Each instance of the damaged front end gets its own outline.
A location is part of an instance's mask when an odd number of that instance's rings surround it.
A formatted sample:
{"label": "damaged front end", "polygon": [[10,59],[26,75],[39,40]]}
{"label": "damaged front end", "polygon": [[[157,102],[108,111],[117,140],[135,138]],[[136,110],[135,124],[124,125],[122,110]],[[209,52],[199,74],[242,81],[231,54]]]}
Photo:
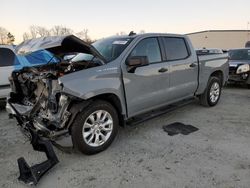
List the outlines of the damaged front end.
{"label": "damaged front end", "polygon": [[[17,47],[17,54],[30,53],[39,50],[44,49],[54,54],[53,58],[57,58],[59,62],[57,63],[51,63],[49,62],[45,65],[34,67],[27,67],[13,72],[10,78],[10,82],[12,90],[6,106],[7,112],[12,116],[16,118],[19,125],[23,131],[31,140],[34,150],[45,152],[48,160],[39,164],[29,167],[23,158],[18,159],[18,163],[20,171],[20,175],[19,180],[23,181],[30,184],[36,184],[42,175],[59,162],[54,152],[50,140],[55,141],[61,137],[69,135],[69,129],[72,119],[75,115],[71,110],[71,104],[77,100],[77,98],[63,91],[63,83],[60,82],[60,77],[78,71],[102,65],[105,61],[99,53],[91,46],[74,36],[65,36],[63,37],[48,37],[27,41]],[[92,60],[73,63],[64,61],[62,56],[75,52],[89,54],[93,56]]]}
{"label": "damaged front end", "polygon": [[[71,99],[70,97],[62,93],[62,87],[59,83],[56,76],[57,72],[53,73],[43,68],[44,73],[40,70],[32,71],[38,68],[28,68],[28,70],[23,70],[16,72],[12,72],[11,85],[12,91],[8,100],[6,108],[9,113],[15,117],[16,117],[19,124],[23,129],[29,131],[29,129],[33,129],[37,133],[42,136],[52,139],[67,132],[64,128],[71,114],[67,109],[68,109]],[[33,127],[27,127],[30,126],[31,123]]]}

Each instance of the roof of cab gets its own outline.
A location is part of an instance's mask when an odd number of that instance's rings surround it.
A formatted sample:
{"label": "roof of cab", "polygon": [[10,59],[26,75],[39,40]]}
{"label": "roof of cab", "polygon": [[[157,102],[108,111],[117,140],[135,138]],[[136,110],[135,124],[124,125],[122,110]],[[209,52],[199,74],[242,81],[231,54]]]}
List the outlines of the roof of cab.
{"label": "roof of cab", "polygon": [[144,33],[142,34],[126,35],[116,35],[109,37],[106,38],[130,38],[145,37],[152,37],[163,36],[178,37],[184,37],[184,38],[188,36],[180,34],[163,33]]}

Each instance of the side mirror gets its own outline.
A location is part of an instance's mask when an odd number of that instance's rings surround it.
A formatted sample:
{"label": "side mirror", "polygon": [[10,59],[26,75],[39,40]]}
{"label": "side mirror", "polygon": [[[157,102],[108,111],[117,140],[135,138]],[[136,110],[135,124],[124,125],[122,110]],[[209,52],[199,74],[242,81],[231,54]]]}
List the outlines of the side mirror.
{"label": "side mirror", "polygon": [[144,66],[149,64],[148,57],[146,56],[131,56],[133,57],[129,57],[126,62],[126,66],[127,65],[130,67],[135,67]]}

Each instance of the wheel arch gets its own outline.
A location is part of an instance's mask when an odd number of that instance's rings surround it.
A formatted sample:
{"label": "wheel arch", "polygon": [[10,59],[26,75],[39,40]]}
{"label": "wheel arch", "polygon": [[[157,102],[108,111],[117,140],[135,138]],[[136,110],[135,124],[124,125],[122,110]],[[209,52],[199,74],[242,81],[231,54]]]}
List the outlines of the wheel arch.
{"label": "wheel arch", "polygon": [[218,69],[214,70],[208,71],[205,71],[200,77],[200,81],[199,86],[195,94],[197,96],[198,96],[204,93],[208,85],[209,79],[212,77],[216,77],[220,79],[221,81],[221,85],[222,87],[225,83],[226,79],[224,74],[222,70]]}
{"label": "wheel arch", "polygon": [[125,114],[123,113],[122,104],[118,96],[112,93],[104,93],[106,94],[102,94],[95,96],[89,99],[92,100],[103,100],[108,102],[116,109],[119,119],[119,125],[124,126],[124,118]]}
{"label": "wheel arch", "polygon": [[224,80],[224,78],[223,71],[219,70],[214,71],[213,73],[211,73],[210,77],[214,77],[212,76],[219,78],[221,81],[221,86],[223,86]]}

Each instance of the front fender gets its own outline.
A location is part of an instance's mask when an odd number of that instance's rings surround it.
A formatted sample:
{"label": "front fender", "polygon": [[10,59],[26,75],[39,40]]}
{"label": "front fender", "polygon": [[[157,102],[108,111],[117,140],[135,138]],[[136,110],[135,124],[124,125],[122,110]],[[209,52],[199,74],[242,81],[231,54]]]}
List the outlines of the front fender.
{"label": "front fender", "polygon": [[60,78],[59,81],[60,84],[63,85],[63,92],[84,100],[87,100],[99,95],[104,94],[112,94],[116,95],[119,99],[121,103],[122,109],[122,113],[125,114],[126,110],[125,103],[123,87],[121,79],[121,74],[120,69],[111,65],[107,64],[105,65],[88,69],[73,73],[67,75]]}

